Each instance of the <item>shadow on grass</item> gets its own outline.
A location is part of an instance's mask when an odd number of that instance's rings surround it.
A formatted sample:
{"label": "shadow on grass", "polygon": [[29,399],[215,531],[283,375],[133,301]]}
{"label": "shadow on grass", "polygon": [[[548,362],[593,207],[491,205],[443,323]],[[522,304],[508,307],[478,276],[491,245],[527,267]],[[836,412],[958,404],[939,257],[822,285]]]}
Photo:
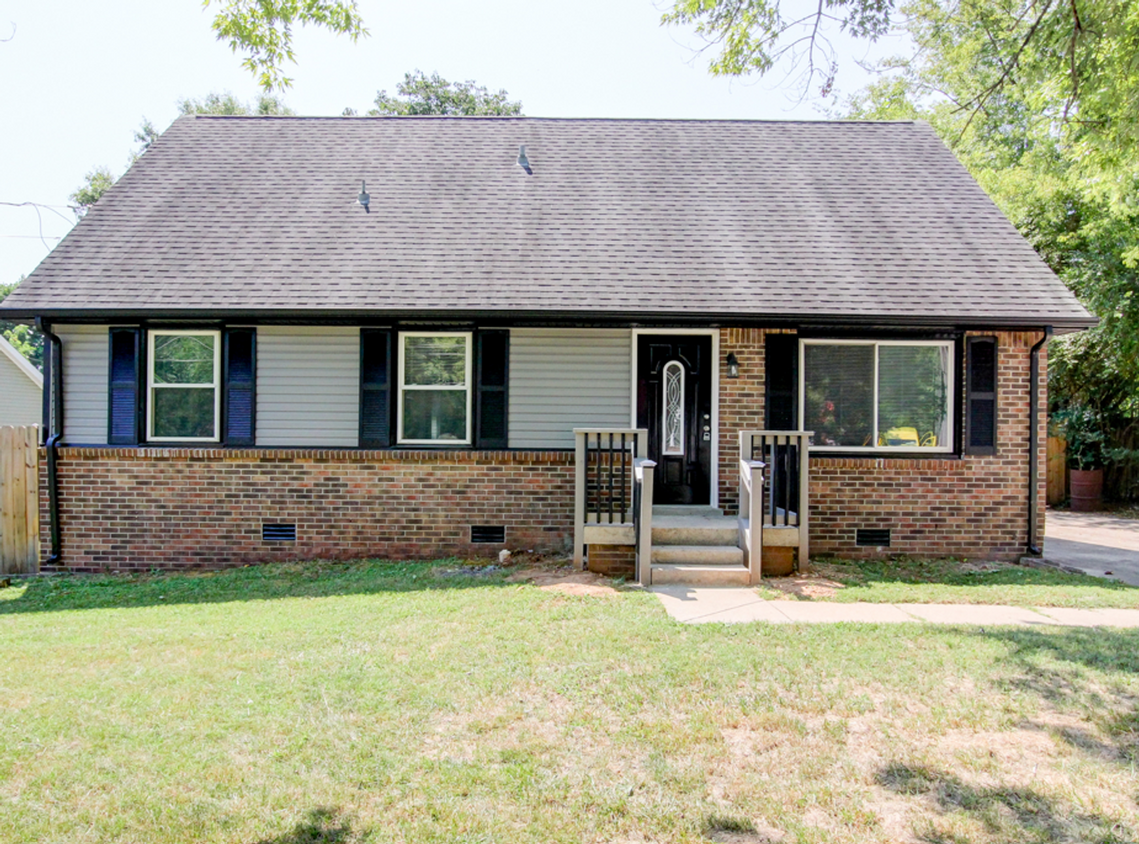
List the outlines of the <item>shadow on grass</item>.
{"label": "shadow on grass", "polygon": [[[1135,841],[1135,832],[1121,823],[1099,814],[1075,812],[1066,807],[1058,806],[1054,800],[1031,789],[1008,786],[981,787],[969,785],[955,775],[923,766],[913,766],[894,761],[881,769],[876,776],[878,784],[895,793],[908,796],[931,796],[939,810],[946,815],[960,814],[980,824],[997,840],[1023,842],[1050,842],[1093,841],[1102,844],[1122,844]],[[951,830],[934,823],[930,829],[914,830],[917,839],[932,844],[958,844],[966,840]]]}
{"label": "shadow on grass", "polygon": [[978,630],[977,635],[1005,642],[1010,647],[1008,659],[1018,667],[1019,673],[1009,682],[1013,687],[1033,693],[1058,706],[1081,706],[1109,739],[1109,745],[1090,733],[1073,728],[1059,729],[1057,736],[1074,747],[1114,759],[1129,766],[1139,761],[1139,709],[1130,683],[1089,682],[1088,669],[1108,675],[1139,676],[1139,629],[1068,628],[1050,631],[1018,628],[1001,628],[993,630]]}
{"label": "shadow on grass", "polygon": [[366,833],[353,831],[349,820],[336,809],[321,807],[309,812],[306,820],[299,823],[290,831],[275,837],[257,840],[256,844],[350,844],[363,840]]}
{"label": "shadow on grass", "polygon": [[505,580],[511,571],[494,566],[470,566],[466,561],[398,562],[365,560],[350,562],[314,562],[256,565],[213,572],[159,573],[136,575],[65,575],[28,578],[14,581],[12,588],[0,590],[0,615],[8,614],[113,608],[133,608],[163,605],[269,600],[298,597],[314,598],[346,595],[515,586]]}

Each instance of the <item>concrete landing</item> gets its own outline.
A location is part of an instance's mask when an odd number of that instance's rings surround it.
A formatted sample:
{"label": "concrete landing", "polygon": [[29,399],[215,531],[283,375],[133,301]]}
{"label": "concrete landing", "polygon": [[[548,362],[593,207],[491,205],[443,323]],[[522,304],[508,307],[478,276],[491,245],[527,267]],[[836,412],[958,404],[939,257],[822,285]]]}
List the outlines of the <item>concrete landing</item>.
{"label": "concrete landing", "polygon": [[953,625],[1002,626],[1043,626],[1139,628],[1139,609],[1084,609],[1039,607],[1029,608],[993,605],[933,604],[890,604],[778,601],[763,600],[753,588],[741,587],[716,588],[687,585],[650,586],[672,618],[684,623],[744,623],[760,621],[778,624],[793,623],[919,623]]}

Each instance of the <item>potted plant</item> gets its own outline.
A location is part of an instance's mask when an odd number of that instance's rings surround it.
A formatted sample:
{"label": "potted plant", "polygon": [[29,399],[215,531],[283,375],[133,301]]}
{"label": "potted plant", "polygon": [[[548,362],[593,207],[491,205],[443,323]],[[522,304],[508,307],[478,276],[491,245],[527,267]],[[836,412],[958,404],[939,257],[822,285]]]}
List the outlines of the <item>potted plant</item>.
{"label": "potted plant", "polygon": [[1099,510],[1102,506],[1103,472],[1106,459],[1105,437],[1098,414],[1089,408],[1080,405],[1057,412],[1054,417],[1067,441],[1067,460],[1070,471],[1070,501],[1072,510],[1085,512]]}

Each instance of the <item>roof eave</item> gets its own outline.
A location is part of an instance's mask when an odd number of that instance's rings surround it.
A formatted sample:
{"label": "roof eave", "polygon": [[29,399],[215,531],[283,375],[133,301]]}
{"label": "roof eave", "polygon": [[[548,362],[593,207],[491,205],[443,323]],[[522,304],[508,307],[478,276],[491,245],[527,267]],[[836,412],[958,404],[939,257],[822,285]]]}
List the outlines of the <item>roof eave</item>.
{"label": "roof eave", "polygon": [[298,308],[290,309],[204,308],[156,309],[68,308],[36,309],[0,307],[0,317],[12,320],[34,319],[103,322],[127,320],[243,320],[254,321],[301,320],[322,321],[333,320],[392,321],[409,320],[527,322],[589,322],[657,325],[662,324],[688,325],[779,326],[818,324],[849,327],[870,326],[939,329],[969,328],[1014,329],[1039,329],[1050,325],[1058,335],[1088,329],[1100,324],[1098,318],[1091,316],[987,316],[932,314],[861,314],[817,312],[787,313],[704,312],[696,314],[670,311],[515,310],[327,309]]}

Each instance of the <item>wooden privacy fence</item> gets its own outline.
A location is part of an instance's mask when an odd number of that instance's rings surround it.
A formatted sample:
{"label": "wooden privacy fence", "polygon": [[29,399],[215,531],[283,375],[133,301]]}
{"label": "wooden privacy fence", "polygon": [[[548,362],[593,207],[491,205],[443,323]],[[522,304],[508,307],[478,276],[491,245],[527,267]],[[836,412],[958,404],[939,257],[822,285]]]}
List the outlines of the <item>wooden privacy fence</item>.
{"label": "wooden privacy fence", "polygon": [[1063,438],[1050,435],[1047,439],[1047,505],[1052,506],[1057,506],[1062,504],[1068,499],[1067,441]]}
{"label": "wooden privacy fence", "polygon": [[0,427],[0,574],[34,573],[38,570],[39,540],[38,496],[39,490],[38,428],[34,426],[22,427]]}

